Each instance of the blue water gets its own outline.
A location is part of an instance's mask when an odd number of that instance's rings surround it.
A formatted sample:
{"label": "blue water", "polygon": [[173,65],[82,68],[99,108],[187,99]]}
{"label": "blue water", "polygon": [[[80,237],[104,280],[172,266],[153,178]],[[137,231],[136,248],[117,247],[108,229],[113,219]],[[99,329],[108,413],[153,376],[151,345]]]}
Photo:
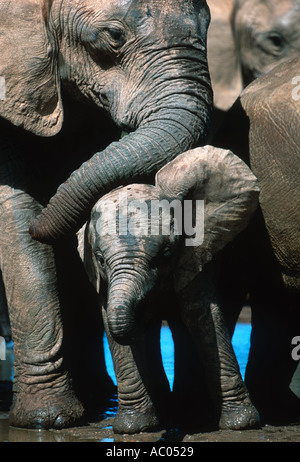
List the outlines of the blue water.
{"label": "blue water", "polygon": [[[250,345],[251,324],[237,323],[232,340],[233,347],[235,352],[242,376],[244,379],[246,365],[247,363]],[[162,358],[165,371],[170,384],[171,389],[172,389],[174,377],[174,346],[171,332],[169,328],[164,325],[161,330],[161,344]],[[116,384],[116,378],[114,372],[111,356],[106,336],[104,336],[104,347],[106,363],[108,372],[115,384]]]}
{"label": "blue water", "polygon": [[242,377],[245,378],[245,371],[248,359],[250,344],[251,328],[251,324],[237,323],[232,339],[232,343],[239,365]]}

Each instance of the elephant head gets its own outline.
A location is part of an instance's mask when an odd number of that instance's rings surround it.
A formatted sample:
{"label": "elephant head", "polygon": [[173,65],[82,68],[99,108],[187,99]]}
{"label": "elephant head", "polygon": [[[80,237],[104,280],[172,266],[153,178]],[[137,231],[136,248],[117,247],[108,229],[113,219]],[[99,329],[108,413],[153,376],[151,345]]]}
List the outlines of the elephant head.
{"label": "elephant head", "polygon": [[32,0],[16,1],[0,0],[1,27],[0,42],[1,49],[0,74],[5,82],[5,97],[0,102],[0,115],[15,124],[38,135],[51,136],[58,133],[63,122],[62,86],[77,96],[99,106],[123,129],[130,134],[118,142],[111,144],[103,152],[97,153],[61,186],[47,208],[32,225],[30,232],[33,237],[42,241],[49,241],[81,226],[88,217],[91,208],[99,197],[113,188],[153,174],[172,158],[193,146],[206,135],[212,101],[212,95],[206,57],[206,37],[210,14],[205,0]]}
{"label": "elephant head", "polygon": [[208,59],[214,94],[214,103],[217,109],[228,110],[245,86],[258,77],[263,75],[282,62],[295,57],[299,54],[300,46],[300,0],[225,0],[221,2],[217,0],[208,0],[212,19],[208,34]]}
{"label": "elephant head", "polygon": [[136,184],[114,190],[99,200],[93,208],[90,221],[86,228],[86,241],[91,252],[81,256],[84,260],[91,279],[94,285],[99,276],[108,282],[107,318],[111,335],[120,343],[131,343],[139,331],[136,319],[142,302],[152,290],[165,290],[169,284],[178,293],[187,287],[201,271],[205,264],[246,226],[256,207],[258,198],[258,188],[256,179],[247,166],[231,152],[209,146],[204,146],[184,153],[165,166],[157,173],[155,186]]}

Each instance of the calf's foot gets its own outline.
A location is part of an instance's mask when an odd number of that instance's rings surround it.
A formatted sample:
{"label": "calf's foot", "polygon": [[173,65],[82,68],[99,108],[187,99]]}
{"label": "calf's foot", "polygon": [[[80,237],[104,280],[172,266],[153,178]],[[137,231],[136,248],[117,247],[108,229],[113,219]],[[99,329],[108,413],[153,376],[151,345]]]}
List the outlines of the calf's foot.
{"label": "calf's foot", "polygon": [[246,402],[242,403],[226,403],[226,405],[223,405],[221,415],[219,422],[219,429],[227,429],[240,430],[259,427],[260,423],[260,418],[258,412],[251,402],[247,400]]}
{"label": "calf's foot", "polygon": [[131,434],[138,433],[146,431],[152,431],[156,429],[159,425],[159,420],[155,411],[153,407],[143,411],[130,408],[120,408],[114,420],[113,427],[114,433],[119,434]]}

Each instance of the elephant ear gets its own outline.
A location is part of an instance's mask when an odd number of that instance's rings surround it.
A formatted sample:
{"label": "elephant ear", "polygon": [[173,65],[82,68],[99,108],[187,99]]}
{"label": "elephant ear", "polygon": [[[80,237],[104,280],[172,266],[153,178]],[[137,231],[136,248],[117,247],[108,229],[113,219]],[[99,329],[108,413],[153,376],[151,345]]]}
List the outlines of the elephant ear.
{"label": "elephant ear", "polygon": [[214,105],[217,109],[225,111],[229,109],[240,94],[243,88],[242,75],[238,54],[235,43],[233,32],[234,0],[208,0],[208,4],[211,12],[211,22],[208,30],[207,49],[208,62],[214,96]]}
{"label": "elephant ear", "polygon": [[[167,197],[177,197],[183,200],[184,209],[188,200],[192,201],[195,206],[199,200],[204,206],[204,214],[194,215],[194,227],[200,236],[202,230],[202,241],[184,240],[176,274],[176,289],[181,290],[197,276],[207,262],[212,260],[215,254],[236,237],[247,225],[257,206],[259,190],[257,180],[247,165],[230,151],[209,146],[205,146],[184,153],[168,164],[157,173],[156,180],[157,186],[161,188]],[[184,221],[188,216],[184,214]]]}
{"label": "elephant ear", "polygon": [[1,29],[0,34],[0,47],[1,51],[0,58],[0,116],[8,120],[14,124],[38,135],[47,136],[55,135],[61,128],[63,116],[57,72],[51,58],[53,50],[47,35],[46,24],[49,11],[51,4],[51,0],[18,0],[14,1],[2,0],[0,6]]}
{"label": "elephant ear", "polygon": [[98,293],[100,292],[100,284],[101,278],[98,270],[98,266],[95,260],[95,257],[92,248],[90,240],[91,236],[90,235],[90,227],[88,221],[77,233],[77,240],[78,244],[77,246],[77,250],[81,259],[89,280]]}

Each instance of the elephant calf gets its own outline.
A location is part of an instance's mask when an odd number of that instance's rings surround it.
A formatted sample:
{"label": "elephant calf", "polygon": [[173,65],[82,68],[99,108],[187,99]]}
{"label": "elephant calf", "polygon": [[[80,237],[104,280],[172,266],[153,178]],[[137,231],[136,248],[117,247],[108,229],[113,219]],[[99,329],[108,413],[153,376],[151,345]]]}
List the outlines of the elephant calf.
{"label": "elephant calf", "polygon": [[156,176],[156,185],[136,184],[114,190],[99,200],[93,209],[90,220],[79,235],[80,253],[90,278],[100,293],[105,326],[112,354],[118,387],[119,410],[114,422],[114,432],[119,433],[133,433],[152,429],[159,424],[159,409],[156,405],[157,386],[166,383],[161,364],[153,368],[153,360],[159,347],[157,332],[154,328],[150,350],[146,348],[145,336],[153,327],[151,321],[155,316],[161,319],[177,305],[182,319],[194,342],[203,363],[207,382],[216,410],[219,428],[244,428],[257,425],[258,415],[249,398],[241,377],[236,359],[222,319],[215,288],[209,270],[213,255],[246,226],[257,205],[258,189],[256,180],[246,165],[229,151],[207,146],[186,152],[160,170]]}

